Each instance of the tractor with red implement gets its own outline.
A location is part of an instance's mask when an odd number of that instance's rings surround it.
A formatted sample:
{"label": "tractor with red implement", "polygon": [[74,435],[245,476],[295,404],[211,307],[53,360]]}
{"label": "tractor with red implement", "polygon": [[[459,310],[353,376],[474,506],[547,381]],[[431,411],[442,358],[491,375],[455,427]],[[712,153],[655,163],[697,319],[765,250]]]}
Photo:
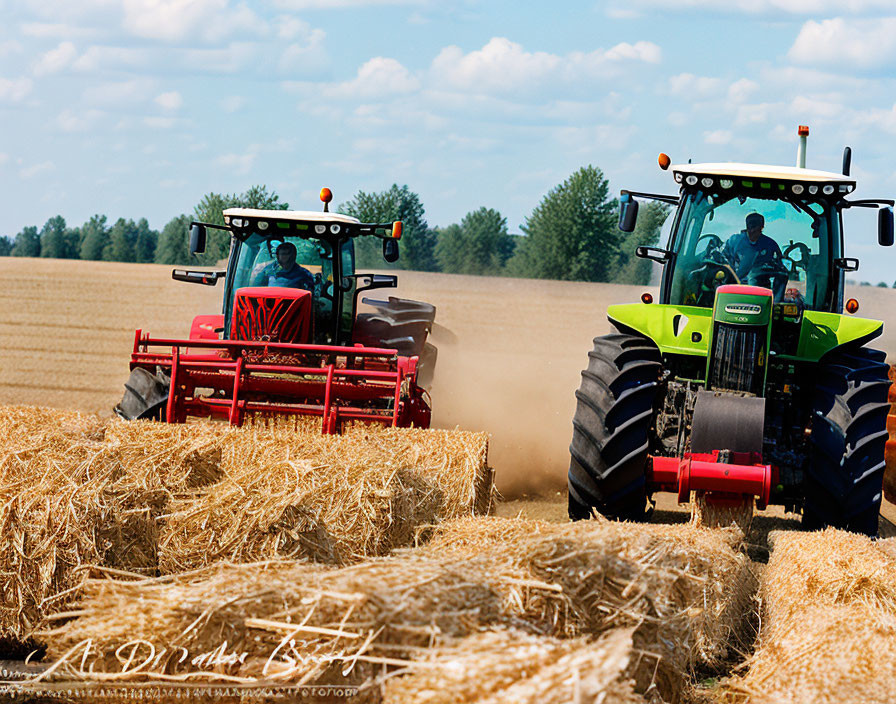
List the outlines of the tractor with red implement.
{"label": "tractor with red implement", "polygon": [[[149,418],[181,424],[191,417],[208,417],[241,425],[248,415],[319,417],[322,433],[339,433],[346,422],[375,423],[401,427],[429,427],[431,411],[425,386],[435,360],[435,349],[426,341],[436,313],[433,305],[394,297],[382,300],[359,297],[367,291],[398,286],[395,275],[356,273],[354,247],[357,238],[380,238],[385,262],[396,262],[403,223],[369,224],[329,210],[330,190],[322,189],[323,212],[234,208],[223,211],[223,225],[195,222],[191,224],[190,252],[204,252],[208,227],[228,231],[232,241],[226,271],[173,270],[174,280],[213,286],[224,278],[223,312],[195,317],[188,339],[159,339],[137,329],[125,395],[114,411],[125,419]],[[359,313],[359,301],[368,304],[371,312]]]}
{"label": "tractor with red implement", "polygon": [[659,301],[646,292],[639,303],[610,306],[607,316],[617,331],[595,339],[577,396],[568,480],[570,518],[581,520],[595,511],[614,519],[647,520],[655,492],[672,491],[685,503],[691,496],[722,507],[740,504],[761,509],[773,503],[802,514],[803,525],[811,529],[831,526],[876,536],[885,469],[890,382],[884,353],[867,345],[882,333],[883,323],[855,316],[859,302],[844,298],[845,273],[856,271],[860,262],[844,255],[843,213],[856,208],[877,209],[879,244],[893,245],[893,199],[854,199],[856,180],[850,177],[851,150],[845,149],[841,174],[804,168],[807,128],[801,127],[797,167],[730,163],[672,164],[668,156],[660,154],[660,168],[672,170],[678,196],[622,191],[619,229],[633,232],[640,200],[653,199],[676,207],[667,247],[638,247],[637,255],[662,265]]}

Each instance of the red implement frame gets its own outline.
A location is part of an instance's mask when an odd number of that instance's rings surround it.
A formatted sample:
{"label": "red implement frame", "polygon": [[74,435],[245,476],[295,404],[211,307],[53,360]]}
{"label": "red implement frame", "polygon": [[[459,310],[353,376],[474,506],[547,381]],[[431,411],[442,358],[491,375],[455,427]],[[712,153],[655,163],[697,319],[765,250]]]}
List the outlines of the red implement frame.
{"label": "red implement frame", "polygon": [[679,504],[689,501],[691,491],[710,492],[710,497],[718,500],[739,499],[744,495],[755,496],[758,510],[764,510],[769,502],[773,477],[773,466],[761,464],[761,458],[753,453],[730,453],[731,463],[719,463],[719,450],[711,453],[686,453],[683,458],[671,457],[653,457],[649,465],[648,476],[648,490],[678,492]]}
{"label": "red implement frame", "polygon": [[343,421],[358,421],[405,427],[412,425],[429,427],[429,409],[415,383],[418,357],[400,357],[395,350],[357,346],[351,347],[226,340],[202,340],[153,339],[137,329],[130,368],[142,367],[153,373],[160,367],[171,378],[166,417],[168,422],[183,423],[189,416],[218,418],[240,426],[246,413],[320,416],[324,433],[336,433]]}

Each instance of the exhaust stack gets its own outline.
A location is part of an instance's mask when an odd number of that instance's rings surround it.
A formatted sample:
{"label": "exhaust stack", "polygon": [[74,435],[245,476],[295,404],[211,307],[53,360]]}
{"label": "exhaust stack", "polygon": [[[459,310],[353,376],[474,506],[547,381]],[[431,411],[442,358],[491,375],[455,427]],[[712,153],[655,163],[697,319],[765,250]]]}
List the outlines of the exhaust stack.
{"label": "exhaust stack", "polygon": [[799,143],[797,159],[797,168],[806,168],[806,156],[807,138],[809,134],[809,127],[801,124],[798,128],[798,134],[800,139]]}

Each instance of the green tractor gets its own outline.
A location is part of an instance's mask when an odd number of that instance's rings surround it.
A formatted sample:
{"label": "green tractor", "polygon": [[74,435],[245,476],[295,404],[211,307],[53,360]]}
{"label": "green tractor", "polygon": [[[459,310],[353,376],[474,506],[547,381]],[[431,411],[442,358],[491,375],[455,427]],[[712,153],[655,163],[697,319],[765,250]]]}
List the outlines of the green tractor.
{"label": "green tractor", "polygon": [[[882,322],[852,316],[859,307],[854,299],[844,302],[844,274],[858,269],[858,260],[844,257],[843,211],[857,207],[878,209],[878,241],[883,246],[893,245],[893,200],[852,200],[856,180],[849,178],[851,151],[845,148],[841,174],[805,169],[806,128],[801,127],[797,167],[728,163],[671,165],[679,196],[622,191],[619,228],[631,233],[637,220],[639,199],[650,199],[676,206],[667,248],[638,247],[637,255],[663,265],[658,303],[646,292],[639,303],[609,306],[608,317],[617,332],[596,338],[578,391],[568,479],[570,519],[587,519],[594,510],[613,520],[648,520],[656,491],[678,492],[680,502],[689,501],[692,492],[709,503],[775,505],[802,514],[803,525],[810,529],[832,526],[876,536],[883,482],[889,383],[885,354],[866,345],[882,333]],[[660,168],[670,168],[669,157],[660,154]]]}

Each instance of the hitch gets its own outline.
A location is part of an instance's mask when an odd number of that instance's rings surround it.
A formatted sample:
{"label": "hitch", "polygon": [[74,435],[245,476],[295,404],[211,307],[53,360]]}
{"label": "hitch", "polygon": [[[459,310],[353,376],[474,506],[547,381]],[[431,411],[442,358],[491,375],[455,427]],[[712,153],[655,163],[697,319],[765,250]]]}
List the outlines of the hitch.
{"label": "hitch", "polygon": [[743,495],[755,496],[757,509],[764,510],[769,503],[773,476],[773,466],[761,463],[761,456],[754,453],[739,453],[715,450],[710,453],[687,453],[682,457],[654,457],[649,460],[647,481],[649,490],[677,492],[679,503],[689,502],[691,491],[707,492],[711,501],[724,502],[730,499],[740,500]]}

